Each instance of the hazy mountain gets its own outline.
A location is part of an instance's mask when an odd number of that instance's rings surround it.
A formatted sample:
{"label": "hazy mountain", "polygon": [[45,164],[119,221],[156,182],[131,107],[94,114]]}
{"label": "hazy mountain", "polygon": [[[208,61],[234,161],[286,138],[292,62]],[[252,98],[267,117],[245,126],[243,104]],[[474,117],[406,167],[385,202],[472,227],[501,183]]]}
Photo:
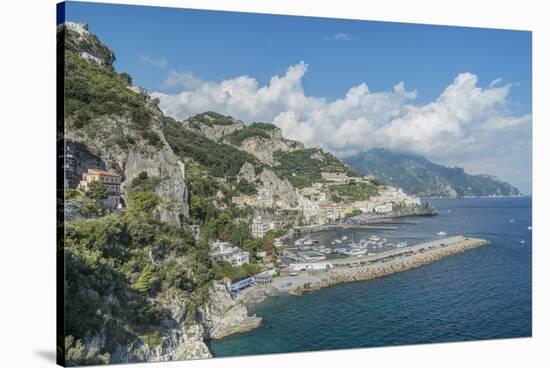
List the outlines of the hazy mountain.
{"label": "hazy mountain", "polygon": [[406,192],[422,196],[441,196],[445,197],[478,196],[516,196],[521,195],[520,191],[510,184],[490,175],[472,175],[465,173],[463,168],[440,165],[420,156],[396,152],[385,149],[376,148],[343,159],[357,172],[368,175],[373,175],[385,182],[403,188]]}

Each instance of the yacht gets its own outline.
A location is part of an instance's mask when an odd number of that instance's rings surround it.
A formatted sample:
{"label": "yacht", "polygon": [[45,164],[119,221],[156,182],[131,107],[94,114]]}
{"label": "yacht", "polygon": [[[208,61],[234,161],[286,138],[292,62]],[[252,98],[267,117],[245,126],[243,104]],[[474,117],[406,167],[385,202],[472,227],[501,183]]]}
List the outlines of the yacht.
{"label": "yacht", "polygon": [[447,235],[447,233],[442,231],[440,231],[436,234],[439,236],[443,236]]}

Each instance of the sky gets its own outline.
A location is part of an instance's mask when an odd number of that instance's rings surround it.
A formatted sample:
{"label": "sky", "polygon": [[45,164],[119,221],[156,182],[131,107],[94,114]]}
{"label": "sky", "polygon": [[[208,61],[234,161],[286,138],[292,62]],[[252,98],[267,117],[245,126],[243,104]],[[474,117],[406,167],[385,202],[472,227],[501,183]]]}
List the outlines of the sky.
{"label": "sky", "polygon": [[164,113],[179,120],[209,110],[231,115],[247,123],[256,121],[271,122],[280,127],[286,137],[302,141],[309,146],[319,146],[342,158],[377,146],[422,155],[440,164],[464,167],[467,172],[495,175],[515,185],[525,194],[530,194],[532,183],[531,32],[502,30],[272,15],[121,5],[67,2],[65,20],[89,23],[89,29],[116,53],[116,71],[132,74],[135,84],[143,87],[160,100],[160,106]]}

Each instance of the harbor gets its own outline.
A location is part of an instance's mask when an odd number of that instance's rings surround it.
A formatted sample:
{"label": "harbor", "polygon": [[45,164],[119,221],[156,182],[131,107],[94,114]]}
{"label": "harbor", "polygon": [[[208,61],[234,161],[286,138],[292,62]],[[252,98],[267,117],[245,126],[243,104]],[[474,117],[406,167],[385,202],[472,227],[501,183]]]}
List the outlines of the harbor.
{"label": "harbor", "polygon": [[[288,293],[292,295],[299,295],[306,291],[311,291],[344,282],[361,281],[377,278],[419,267],[462,252],[489,244],[488,240],[457,235],[406,246],[371,254],[346,257],[330,260],[321,260],[291,264],[270,282],[270,287],[274,287],[278,293]],[[243,290],[239,293],[241,298],[250,292],[255,292],[257,285]]]}

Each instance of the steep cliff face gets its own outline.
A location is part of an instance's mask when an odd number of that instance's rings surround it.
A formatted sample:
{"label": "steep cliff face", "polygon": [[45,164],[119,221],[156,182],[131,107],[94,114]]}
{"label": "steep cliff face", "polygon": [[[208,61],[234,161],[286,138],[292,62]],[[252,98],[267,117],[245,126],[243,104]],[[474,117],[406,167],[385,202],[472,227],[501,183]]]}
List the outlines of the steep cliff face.
{"label": "steep cliff face", "polygon": [[218,141],[223,137],[241,129],[245,127],[244,123],[229,116],[224,116],[214,112],[206,112],[192,117],[186,120],[181,123],[183,127],[204,137],[211,140]]}
{"label": "steep cliff face", "polygon": [[118,363],[152,361],[166,361],[175,360],[208,358],[212,356],[203,340],[204,330],[202,326],[196,321],[190,322],[186,322],[187,305],[189,297],[183,293],[174,290],[169,293],[165,293],[154,301],[166,311],[166,316],[162,321],[159,329],[161,337],[160,342],[156,346],[143,341],[137,341],[130,346],[119,347],[111,357],[111,363]]}
{"label": "steep cliff face", "polygon": [[[77,159],[72,173],[76,184],[84,171],[90,168],[100,168],[110,170],[120,174],[123,181],[121,187],[123,195],[130,182],[142,172],[146,172],[149,177],[156,177],[161,180],[154,190],[162,200],[158,208],[160,220],[179,226],[182,216],[188,216],[187,189],[182,172],[170,145],[167,143],[162,131],[163,115],[157,105],[157,101],[152,99],[142,90],[132,85],[129,75],[116,73],[111,65],[115,58],[113,52],[89,32],[63,26],[58,29],[58,38],[65,42],[65,59],[66,110],[64,138],[69,149]],[[92,56],[83,57],[82,52]]]}
{"label": "steep cliff face", "polygon": [[297,205],[299,200],[299,196],[294,188],[288,180],[282,179],[274,173],[275,172],[268,168],[264,168],[259,174],[256,174],[254,166],[250,163],[246,163],[241,167],[238,178],[247,180],[249,182],[259,182],[262,189],[266,189],[271,191],[276,199],[280,199],[287,203],[292,207]]}
{"label": "steep cliff face", "polygon": [[201,311],[201,317],[205,330],[205,338],[218,339],[237,333],[245,332],[257,328],[262,321],[261,317],[254,316],[249,316],[245,305],[232,299],[230,294],[226,290],[222,283],[218,282],[213,285],[210,291],[209,302]]}
{"label": "steep cliff face", "polygon": [[[266,136],[260,135],[254,135],[242,140],[237,147],[253,155],[261,162],[270,166],[278,165],[275,155],[276,152],[290,152],[304,148],[303,144],[299,142],[288,140],[284,138],[280,129],[276,127],[272,127],[271,129],[266,129]],[[227,140],[231,143],[231,138]]]}

